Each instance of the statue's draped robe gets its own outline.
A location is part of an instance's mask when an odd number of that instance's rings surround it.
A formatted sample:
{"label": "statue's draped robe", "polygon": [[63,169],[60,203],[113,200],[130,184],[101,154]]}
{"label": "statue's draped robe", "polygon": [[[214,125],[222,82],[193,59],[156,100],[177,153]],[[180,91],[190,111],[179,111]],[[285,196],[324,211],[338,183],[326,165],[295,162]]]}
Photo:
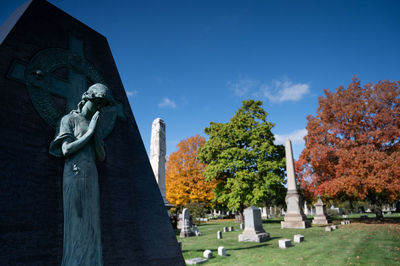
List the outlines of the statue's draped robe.
{"label": "statue's draped robe", "polygon": [[[99,194],[98,175],[96,167],[96,155],[94,141],[94,137],[81,148],[72,155],[65,157],[65,162],[63,176],[63,200],[64,222],[63,256],[62,261],[62,266],[79,265],[95,266],[102,265],[102,253],[100,223],[100,207]],[[89,121],[77,112],[73,112],[63,117],[55,137],[50,146],[50,153],[60,157],[64,156],[62,152],[62,145],[64,141],[71,142],[81,137],[88,129]]]}

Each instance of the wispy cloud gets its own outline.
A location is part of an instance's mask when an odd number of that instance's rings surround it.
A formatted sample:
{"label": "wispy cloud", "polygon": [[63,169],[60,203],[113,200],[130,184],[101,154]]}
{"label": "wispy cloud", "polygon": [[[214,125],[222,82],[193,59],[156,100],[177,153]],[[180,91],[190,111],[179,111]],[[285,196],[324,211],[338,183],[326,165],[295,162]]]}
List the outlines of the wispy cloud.
{"label": "wispy cloud", "polygon": [[307,134],[307,130],[305,129],[298,129],[300,130],[296,130],[288,134],[284,134],[280,135],[279,134],[275,134],[275,144],[285,144],[286,140],[289,139],[291,140],[292,144],[304,144],[304,136],[308,135]]}
{"label": "wispy cloud", "polygon": [[291,81],[287,80],[284,81],[274,80],[270,86],[265,84],[261,86],[259,92],[261,96],[266,98],[272,102],[296,101],[301,100],[304,96],[310,92],[310,88],[309,84],[303,83],[292,83]]}
{"label": "wispy cloud", "polygon": [[171,100],[167,97],[163,99],[161,103],[158,104],[158,107],[161,108],[169,108],[176,109],[176,107],[177,107],[175,102]]}
{"label": "wispy cloud", "polygon": [[274,80],[270,82],[260,82],[247,77],[245,78],[240,78],[237,80],[232,82],[232,81],[227,82],[229,88],[235,96],[243,97],[242,96],[250,95],[261,98],[264,98],[272,102],[299,101],[306,95],[310,93],[310,85],[306,83],[294,83],[288,79],[278,80]]}
{"label": "wispy cloud", "polygon": [[243,96],[247,94],[255,88],[257,87],[258,83],[257,81],[247,78],[241,78],[238,80],[233,82],[229,81],[228,82],[228,86],[233,92],[235,96],[239,96],[239,97]]}
{"label": "wispy cloud", "polygon": [[136,90],[132,91],[126,91],[126,93],[128,97],[132,97],[138,94],[138,91]]}

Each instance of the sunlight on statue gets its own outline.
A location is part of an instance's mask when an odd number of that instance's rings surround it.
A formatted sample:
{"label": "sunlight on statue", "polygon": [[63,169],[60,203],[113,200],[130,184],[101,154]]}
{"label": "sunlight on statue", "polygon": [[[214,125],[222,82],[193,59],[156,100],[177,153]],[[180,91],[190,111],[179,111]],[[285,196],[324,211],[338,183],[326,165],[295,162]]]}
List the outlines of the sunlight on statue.
{"label": "sunlight on statue", "polygon": [[55,139],[50,143],[50,154],[59,157],[65,157],[63,177],[63,196],[64,228],[63,251],[62,266],[77,265],[103,265],[100,223],[100,201],[99,196],[98,173],[96,167],[96,162],[101,162],[106,158],[98,122],[103,107],[115,104],[110,91],[105,85],[98,83],[91,86],[82,96],[77,109],[62,117]]}

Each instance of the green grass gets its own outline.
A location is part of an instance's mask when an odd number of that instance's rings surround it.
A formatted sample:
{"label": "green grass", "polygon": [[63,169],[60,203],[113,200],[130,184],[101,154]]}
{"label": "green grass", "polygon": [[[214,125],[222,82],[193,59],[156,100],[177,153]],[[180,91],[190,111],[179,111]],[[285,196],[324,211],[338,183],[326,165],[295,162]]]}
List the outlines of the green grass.
{"label": "green grass", "polygon": [[[270,233],[271,239],[262,243],[238,242],[238,236],[241,232],[238,225],[232,221],[222,220],[205,223],[199,226],[202,235],[198,237],[183,238],[177,237],[178,241],[182,242],[182,251],[185,259],[200,257],[205,249],[212,249],[214,257],[204,265],[400,265],[400,221],[394,217],[384,224],[364,223],[353,222],[349,225],[339,225],[339,229],[331,232],[325,232],[325,227],[314,227],[306,229],[280,229],[280,219],[263,220],[263,224],[265,231]],[[278,248],[278,240],[283,238],[292,239],[293,247],[285,249]],[[217,231],[223,231],[223,226],[234,226],[236,231],[223,233],[223,239],[217,240]],[[224,246],[227,251],[228,257],[219,257],[216,250],[220,246]],[[294,234],[301,234],[305,236],[305,241],[301,243],[293,243]]]}

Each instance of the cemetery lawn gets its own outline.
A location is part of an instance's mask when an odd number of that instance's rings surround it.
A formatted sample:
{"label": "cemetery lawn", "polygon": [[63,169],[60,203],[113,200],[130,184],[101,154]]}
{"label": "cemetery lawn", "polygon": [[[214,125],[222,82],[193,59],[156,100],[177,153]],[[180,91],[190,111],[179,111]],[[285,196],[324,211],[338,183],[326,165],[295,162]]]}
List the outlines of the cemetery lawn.
{"label": "cemetery lawn", "polygon": [[[177,235],[178,241],[182,242],[182,251],[185,259],[203,257],[202,253],[206,249],[212,250],[214,256],[203,265],[400,265],[400,219],[393,219],[383,224],[376,224],[370,221],[363,223],[353,221],[351,225],[340,225],[340,221],[333,221],[338,224],[338,229],[331,232],[325,232],[325,227],[314,227],[306,229],[280,229],[280,220],[263,220],[263,226],[265,231],[270,233],[271,239],[262,243],[238,242],[238,236],[241,232],[239,225],[233,221],[227,220],[210,221],[202,224],[198,227],[202,235],[197,237],[181,238]],[[291,239],[294,246],[286,249],[279,249],[278,240],[284,238]],[[217,239],[217,231],[223,231],[223,226],[234,226],[235,232],[222,232],[223,239]],[[306,240],[301,243],[293,243],[294,234],[303,234]],[[219,246],[225,246],[228,257],[219,257],[217,251]]]}

